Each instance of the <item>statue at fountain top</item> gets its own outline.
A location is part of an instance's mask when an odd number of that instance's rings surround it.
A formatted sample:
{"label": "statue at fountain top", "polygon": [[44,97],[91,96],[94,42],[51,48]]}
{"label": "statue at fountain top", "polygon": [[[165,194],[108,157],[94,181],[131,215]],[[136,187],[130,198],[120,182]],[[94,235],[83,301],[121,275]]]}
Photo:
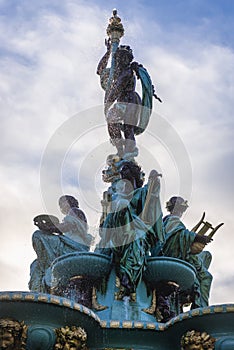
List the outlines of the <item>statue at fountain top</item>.
{"label": "statue at fountain top", "polygon": [[[132,160],[137,156],[138,152],[136,145],[135,135],[141,134],[146,128],[149,122],[150,116],[152,112],[152,98],[155,97],[161,102],[160,98],[156,95],[149,75],[146,69],[140,64],[133,61],[133,52],[129,45],[119,45],[120,38],[124,33],[119,31],[118,40],[113,33],[116,33],[116,26],[112,26],[110,22],[107,32],[110,39],[105,40],[107,51],[98,64],[97,73],[100,77],[102,87],[105,91],[105,96],[104,101],[105,105],[104,109],[108,127],[108,131],[111,142],[117,149],[117,155],[127,160]],[[142,88],[142,99],[135,90],[136,86],[136,78],[140,79]],[[107,64],[111,56],[111,67],[107,69]],[[117,20],[113,15],[113,22]],[[118,25],[121,24],[118,19]]]}

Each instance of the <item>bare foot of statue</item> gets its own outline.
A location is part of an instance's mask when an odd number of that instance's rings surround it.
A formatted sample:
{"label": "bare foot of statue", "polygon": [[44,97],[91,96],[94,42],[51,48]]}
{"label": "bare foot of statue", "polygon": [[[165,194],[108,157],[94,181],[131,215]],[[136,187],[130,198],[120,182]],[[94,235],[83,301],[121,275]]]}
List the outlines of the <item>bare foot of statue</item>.
{"label": "bare foot of statue", "polygon": [[92,309],[93,309],[97,311],[101,311],[106,309],[109,307],[99,304],[97,301],[96,289],[94,288],[93,287],[92,298]]}
{"label": "bare foot of statue", "polygon": [[153,315],[155,315],[156,311],[156,292],[157,291],[153,290],[152,297],[152,299],[150,307],[142,309],[142,311],[143,311],[148,314]]}
{"label": "bare foot of statue", "polygon": [[120,286],[119,291],[115,293],[115,300],[123,300],[123,299],[126,295],[126,291],[124,287],[122,286]]}

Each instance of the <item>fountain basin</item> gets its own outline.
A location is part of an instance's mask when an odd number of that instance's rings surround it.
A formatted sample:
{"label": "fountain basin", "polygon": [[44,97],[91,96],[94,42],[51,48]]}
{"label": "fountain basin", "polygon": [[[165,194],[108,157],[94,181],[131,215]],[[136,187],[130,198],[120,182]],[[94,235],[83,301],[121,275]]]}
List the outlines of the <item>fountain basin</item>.
{"label": "fountain basin", "polygon": [[61,285],[67,285],[72,278],[77,277],[86,277],[91,280],[95,281],[103,278],[109,274],[111,266],[111,258],[105,255],[89,252],[79,252],[77,253],[71,253],[61,256],[54,260],[51,266],[50,271],[53,287],[58,283]]}
{"label": "fountain basin", "polygon": [[175,282],[179,285],[181,290],[185,290],[189,289],[193,286],[196,276],[196,271],[194,267],[190,264],[185,261],[176,258],[168,257],[150,257],[147,261],[147,266],[146,270],[144,274],[144,279],[150,283],[154,287],[156,287],[157,283],[161,281],[171,281]]}

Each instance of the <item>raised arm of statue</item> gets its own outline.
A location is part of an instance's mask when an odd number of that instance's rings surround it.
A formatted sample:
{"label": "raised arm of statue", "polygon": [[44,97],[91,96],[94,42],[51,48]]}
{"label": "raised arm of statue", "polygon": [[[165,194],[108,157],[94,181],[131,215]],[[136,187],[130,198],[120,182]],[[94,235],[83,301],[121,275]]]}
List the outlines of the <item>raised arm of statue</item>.
{"label": "raised arm of statue", "polygon": [[161,250],[161,246],[165,239],[164,231],[162,221],[162,212],[160,198],[160,177],[163,176],[156,171],[157,170],[152,170],[149,176],[147,185],[145,186],[146,190],[145,195],[142,196],[142,209],[141,213],[138,213],[143,221],[150,227],[148,238],[151,246],[151,251],[157,245],[159,250]]}
{"label": "raised arm of statue", "polygon": [[105,40],[105,45],[106,43],[107,50],[103,57],[101,59],[98,65],[97,69],[97,73],[100,77],[100,82],[102,87],[104,91],[106,91],[108,83],[110,72],[110,68],[107,68],[108,61],[110,57],[111,51],[111,49],[110,40]]}
{"label": "raised arm of statue", "polygon": [[107,48],[107,51],[106,52],[99,62],[97,69],[97,74],[100,75],[102,74],[104,70],[107,66],[108,62],[111,52],[111,46],[110,39],[106,40],[105,39],[105,44]]}

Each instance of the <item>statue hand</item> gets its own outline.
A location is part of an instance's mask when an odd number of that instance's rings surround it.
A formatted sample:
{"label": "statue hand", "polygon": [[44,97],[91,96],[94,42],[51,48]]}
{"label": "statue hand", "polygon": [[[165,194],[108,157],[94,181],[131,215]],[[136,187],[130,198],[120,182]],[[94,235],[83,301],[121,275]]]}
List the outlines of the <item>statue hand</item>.
{"label": "statue hand", "polygon": [[205,244],[194,241],[191,246],[191,254],[195,255],[201,253],[205,247]]}
{"label": "statue hand", "polygon": [[202,235],[197,234],[195,238],[194,242],[197,242],[205,245],[211,242],[213,239],[208,236]]}
{"label": "statue hand", "polygon": [[202,252],[206,245],[208,243],[212,241],[212,240],[213,239],[208,236],[196,234],[194,241],[191,246],[191,253],[194,254],[198,254]]}
{"label": "statue hand", "polygon": [[107,51],[108,53],[111,49],[111,39],[109,38],[107,39],[105,39],[105,45],[107,49]]}
{"label": "statue hand", "polygon": [[156,179],[159,177],[162,177],[162,174],[158,173],[157,170],[153,169],[153,171],[152,169],[149,175],[149,179],[155,180]]}

